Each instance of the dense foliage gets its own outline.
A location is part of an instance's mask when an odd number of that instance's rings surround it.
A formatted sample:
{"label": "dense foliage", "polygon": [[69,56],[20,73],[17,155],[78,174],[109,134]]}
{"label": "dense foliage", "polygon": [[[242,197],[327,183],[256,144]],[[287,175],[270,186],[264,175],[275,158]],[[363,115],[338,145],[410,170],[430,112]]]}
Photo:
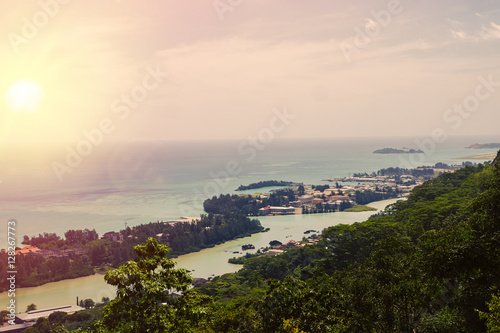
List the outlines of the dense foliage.
{"label": "dense foliage", "polygon": [[204,209],[207,213],[220,214],[229,214],[258,215],[258,210],[263,207],[270,206],[288,206],[290,202],[295,201],[295,192],[291,189],[285,189],[281,190],[278,190],[272,193],[267,197],[257,199],[249,195],[239,195],[222,194],[218,197],[215,196],[210,199],[205,200],[204,205]]}
{"label": "dense foliage", "polygon": [[144,242],[147,238],[157,235],[158,240],[171,248],[173,255],[177,255],[196,251],[222,243],[229,240],[249,236],[254,233],[265,231],[259,221],[238,213],[214,214],[210,213],[207,215],[203,215],[199,221],[195,223],[181,223],[173,224],[151,223],[135,227],[132,233],[137,240],[137,244]]}
{"label": "dense foliage", "polygon": [[[123,241],[114,241],[107,239],[99,239],[95,230],[70,230],[65,233],[66,240],[54,234],[45,234],[29,238],[25,237],[29,244],[36,245],[46,251],[44,255],[38,254],[16,255],[16,266],[17,270],[16,281],[17,287],[28,287],[37,286],[50,282],[90,275],[95,273],[95,267],[103,271],[111,267],[117,267],[127,261],[136,258],[132,248],[138,244],[145,242],[149,237],[157,237],[161,243],[166,244],[172,249],[171,256],[197,251],[237,238],[248,236],[254,233],[264,231],[258,220],[251,219],[240,214],[217,215],[209,214],[201,217],[198,223],[180,223],[174,224],[150,223],[122,230]],[[0,291],[8,290],[7,267],[1,264],[0,269]],[[0,261],[7,263],[7,253],[0,253]]]}
{"label": "dense foliage", "polygon": [[[409,169],[397,167],[390,167],[381,169],[376,172],[372,172],[370,175],[366,173],[354,173],[353,176],[356,177],[365,177],[386,176],[395,176],[410,175],[416,177],[429,177],[435,174],[433,168],[417,168]],[[438,167],[437,163],[435,167]]]}
{"label": "dense foliage", "polygon": [[500,169],[498,163],[492,167],[467,167],[454,173],[445,174],[416,189],[407,201],[401,201],[388,208],[384,213],[365,222],[328,228],[320,245],[291,250],[277,257],[251,258],[246,259],[242,270],[235,274],[227,274],[199,288],[200,292],[211,296],[223,304],[212,308],[217,319],[207,324],[213,332],[447,332],[486,332],[486,318],[489,331],[499,330],[499,299],[491,297],[498,292],[500,273]]}
{"label": "dense foliage", "polygon": [[324,190],[331,188],[329,187],[331,186],[327,184],[325,185],[312,185],[312,189],[317,191],[324,192]]}
{"label": "dense foliage", "polygon": [[43,333],[66,332],[77,332],[96,331],[96,322],[102,318],[101,314],[105,303],[99,303],[93,308],[80,311],[69,315],[65,312],[57,311],[53,313],[47,318],[42,318],[38,319],[35,325],[23,331],[25,333]]}
{"label": "dense foliage", "polygon": [[[202,305],[210,300],[205,297],[201,297],[189,290],[190,284],[194,281],[185,269],[176,269],[174,260],[164,258],[169,248],[159,243],[155,238],[149,238],[144,245],[138,245],[133,248],[137,258],[128,262],[117,269],[109,271],[105,277],[106,282],[117,288],[116,298],[103,308],[102,319],[97,325],[102,332],[128,332],[132,333],[157,332],[189,332],[192,321],[203,317]],[[175,298],[174,292],[181,293]]]}
{"label": "dense foliage", "polygon": [[85,229],[83,230],[68,230],[65,234],[65,239],[61,238],[61,237],[54,233],[48,233],[40,234],[37,236],[33,236],[30,238],[26,235],[25,235],[22,243],[31,245],[40,248],[64,248],[62,249],[73,247],[76,245],[84,245],[97,239],[98,239],[98,233],[94,230]]}
{"label": "dense foliage", "polygon": [[354,199],[358,205],[365,205],[372,202],[384,200],[398,197],[400,194],[398,188],[394,189],[391,187],[386,187],[388,188],[383,188],[378,191],[367,190],[363,191],[356,191],[354,195]]}

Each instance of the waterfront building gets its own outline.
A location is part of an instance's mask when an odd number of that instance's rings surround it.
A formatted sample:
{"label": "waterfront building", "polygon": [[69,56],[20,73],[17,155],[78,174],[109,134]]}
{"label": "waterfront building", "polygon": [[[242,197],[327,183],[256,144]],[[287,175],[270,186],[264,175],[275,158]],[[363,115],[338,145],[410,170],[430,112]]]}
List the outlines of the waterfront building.
{"label": "waterfront building", "polygon": [[311,195],[303,195],[298,198],[298,199],[301,203],[301,205],[304,205],[311,204],[314,197]]}
{"label": "waterfront building", "polygon": [[295,208],[290,206],[291,207],[285,207],[269,206],[265,206],[267,207],[260,208],[259,211],[259,215],[263,216],[268,215],[282,215],[295,214]]}

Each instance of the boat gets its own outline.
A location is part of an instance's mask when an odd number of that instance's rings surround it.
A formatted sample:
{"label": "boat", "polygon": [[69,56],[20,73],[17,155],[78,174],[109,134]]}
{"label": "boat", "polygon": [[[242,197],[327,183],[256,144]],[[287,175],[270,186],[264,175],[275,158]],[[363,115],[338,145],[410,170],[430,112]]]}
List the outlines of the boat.
{"label": "boat", "polygon": [[247,245],[242,245],[242,250],[256,249],[254,248],[256,247],[252,244],[245,244]]}

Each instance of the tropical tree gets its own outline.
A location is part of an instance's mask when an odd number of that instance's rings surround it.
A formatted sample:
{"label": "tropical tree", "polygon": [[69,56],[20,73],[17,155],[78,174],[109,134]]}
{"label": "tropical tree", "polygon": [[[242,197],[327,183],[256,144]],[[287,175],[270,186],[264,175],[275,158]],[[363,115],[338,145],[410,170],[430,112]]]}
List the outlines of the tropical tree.
{"label": "tropical tree", "polygon": [[7,315],[10,313],[6,310],[1,310],[0,313],[0,324],[6,321],[7,319]]}
{"label": "tropical tree", "polygon": [[303,185],[299,185],[298,190],[299,195],[304,195],[305,191],[305,189]]}
{"label": "tropical tree", "polygon": [[88,298],[90,299],[81,300],[80,302],[80,306],[85,308],[86,309],[90,309],[94,307],[95,305],[95,303],[92,299]]}
{"label": "tropical tree", "polygon": [[37,306],[33,303],[32,303],[28,305],[27,308],[26,312],[37,310]]}
{"label": "tropical tree", "polygon": [[117,287],[116,298],[104,307],[103,318],[98,324],[100,332],[191,332],[199,321],[205,317],[205,305],[210,299],[205,296],[199,296],[194,292],[188,290],[194,279],[183,269],[175,269],[175,261],[164,257],[169,250],[168,246],[161,244],[154,238],[149,238],[144,244],[135,246],[134,251],[137,257],[116,269],[108,271],[105,277],[106,282]]}

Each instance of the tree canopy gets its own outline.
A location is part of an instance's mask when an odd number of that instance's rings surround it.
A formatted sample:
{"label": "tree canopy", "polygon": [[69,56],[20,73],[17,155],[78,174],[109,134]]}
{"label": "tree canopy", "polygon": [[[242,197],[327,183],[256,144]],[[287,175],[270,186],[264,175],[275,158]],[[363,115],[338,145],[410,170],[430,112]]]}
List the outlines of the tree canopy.
{"label": "tree canopy", "polygon": [[161,244],[154,238],[149,238],[145,243],[134,247],[137,258],[124,264],[118,268],[108,272],[105,277],[106,282],[117,288],[116,298],[104,307],[103,318],[99,325],[101,332],[190,332],[190,320],[196,320],[204,314],[201,305],[207,301],[207,297],[201,297],[188,289],[193,280],[185,269],[176,269],[174,260],[164,258],[169,250],[167,246]]}

